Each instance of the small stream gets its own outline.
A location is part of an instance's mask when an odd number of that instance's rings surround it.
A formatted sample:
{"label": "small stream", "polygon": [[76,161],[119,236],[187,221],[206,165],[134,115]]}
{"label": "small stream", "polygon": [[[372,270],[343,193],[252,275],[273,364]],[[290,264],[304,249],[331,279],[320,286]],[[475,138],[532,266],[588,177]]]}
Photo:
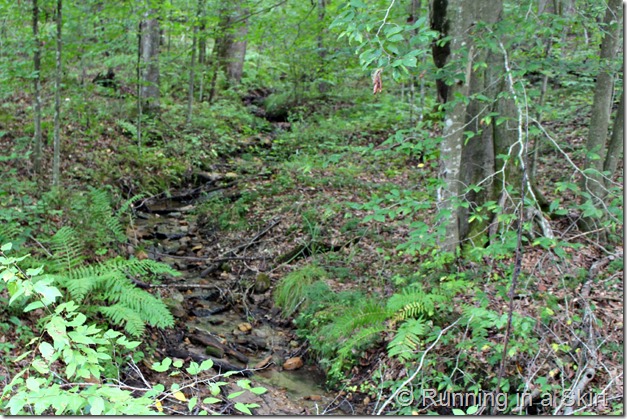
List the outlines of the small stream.
{"label": "small stream", "polygon": [[[251,402],[259,403],[261,407],[256,409],[256,414],[322,414],[337,398],[324,390],[325,376],[315,367],[306,363],[307,347],[296,338],[288,322],[280,317],[280,313],[272,304],[272,287],[262,292],[253,292],[243,284],[241,279],[231,277],[218,270],[207,273],[203,260],[205,254],[211,254],[211,248],[217,243],[209,243],[195,224],[192,205],[186,205],[176,202],[169,206],[161,204],[156,212],[138,212],[130,242],[136,246],[134,252],[137,257],[146,257],[169,264],[182,273],[182,277],[171,280],[172,286],[167,288],[163,296],[175,317],[184,330],[181,344],[190,352],[205,355],[210,355],[242,368],[256,369],[251,379],[256,384],[267,388],[268,392]],[[226,351],[214,348],[211,353],[193,338],[198,334],[217,341]],[[198,284],[203,288],[192,288]]]}

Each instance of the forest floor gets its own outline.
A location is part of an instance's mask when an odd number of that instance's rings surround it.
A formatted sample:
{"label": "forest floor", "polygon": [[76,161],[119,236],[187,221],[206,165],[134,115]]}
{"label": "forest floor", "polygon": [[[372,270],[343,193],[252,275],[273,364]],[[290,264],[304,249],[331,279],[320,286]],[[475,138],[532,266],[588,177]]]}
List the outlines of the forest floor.
{"label": "forest floor", "polygon": [[[411,374],[411,368],[385,355],[390,336],[384,336],[377,345],[358,355],[358,361],[334,389],[326,389],[305,335],[299,334],[290,318],[285,318],[274,304],[273,291],[280,280],[293,271],[312,265],[321,266],[329,273],[326,281],[333,291],[358,289],[369,295],[387,297],[395,292],[394,277],[413,274],[429,256],[409,256],[396,248],[412,234],[408,222],[363,220],[371,211],[365,206],[374,196],[385,196],[395,190],[417,191],[437,175],[437,159],[424,160],[419,156],[379,156],[364,149],[385,150],[384,140],[392,133],[382,130],[349,133],[340,144],[328,144],[326,139],[307,140],[321,123],[320,122],[283,123],[267,131],[242,134],[230,151],[202,167],[187,165],[176,180],[161,180],[168,190],[136,201],[127,230],[128,243],[108,252],[166,262],[184,274],[181,278],[165,278],[163,288],[154,288],[170,305],[180,327],[165,333],[152,329],[149,341],[156,342],[154,359],[172,354],[173,345],[189,357],[202,356],[205,345],[199,335],[208,335],[218,340],[215,348],[226,362],[241,368],[257,366],[252,381],[271,390],[255,400],[260,414],[373,413],[388,396],[377,390],[372,378],[375,371],[384,368],[386,377],[398,380]],[[540,320],[549,298],[560,309],[543,332],[551,337],[540,343],[539,354],[526,365],[512,365],[507,374],[525,376],[533,369],[535,375],[549,377],[556,358],[563,359],[562,381],[576,377],[577,360],[569,359],[573,352],[558,354],[553,342],[573,343],[572,318],[593,305],[594,319],[604,327],[593,331],[598,348],[598,372],[591,386],[608,389],[613,401],[622,401],[623,291],[622,246],[608,250],[575,228],[566,218],[550,222],[556,237],[583,245],[576,250],[566,248],[566,259],[543,247],[528,244],[523,251],[523,276],[514,305],[514,312]],[[62,152],[62,174],[68,191],[105,181],[127,198],[138,192],[147,179],[167,172],[170,162],[156,170],[139,165],[120,169],[120,161],[133,161],[133,156],[123,156],[134,143],[120,126],[111,126],[95,139],[80,136],[70,123],[64,128],[65,142]],[[24,195],[33,173],[25,160],[12,160],[4,169],[13,179],[5,185],[5,203],[37,204]],[[570,170],[556,153],[548,149],[542,156],[539,172],[544,173],[539,186],[551,201],[555,196],[551,180]],[[26,119],[25,103],[0,138],[0,149],[24,153],[24,143],[15,140],[25,135],[21,126]],[[486,278],[480,287],[490,298],[490,308],[505,313],[508,302],[499,288],[504,283]],[[559,128],[562,139],[574,148],[581,144],[582,120]],[[21,327],[36,328],[34,319],[22,319],[19,327],[3,332],[1,342],[19,342]],[[481,271],[497,276],[505,266],[514,264],[513,257],[487,262]],[[172,379],[140,367],[144,379],[154,383]],[[61,214],[49,213],[47,222],[60,228],[66,221]],[[184,403],[165,406],[170,412],[185,411]],[[597,405],[591,411],[604,414],[612,409],[607,405]],[[433,208],[420,215],[425,222],[433,222]],[[162,140],[176,150],[178,142],[165,134]],[[460,295],[453,305],[471,302],[469,295]],[[38,220],[31,228],[35,238],[44,220]],[[302,137],[302,143],[281,140],[292,129],[291,140]],[[15,346],[5,359],[17,354],[21,348]],[[468,265],[458,269],[471,271],[477,267]],[[453,346],[443,351],[443,356],[454,352]],[[486,360],[476,359],[478,369]],[[142,378],[129,376],[129,383]],[[503,337],[496,332],[491,338]]]}

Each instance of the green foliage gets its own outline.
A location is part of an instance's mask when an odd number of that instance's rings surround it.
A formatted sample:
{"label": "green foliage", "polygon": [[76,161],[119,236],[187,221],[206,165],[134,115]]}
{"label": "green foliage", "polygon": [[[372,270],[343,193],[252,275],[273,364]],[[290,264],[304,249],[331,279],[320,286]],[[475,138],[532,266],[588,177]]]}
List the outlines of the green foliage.
{"label": "green foliage", "polygon": [[164,275],[180,275],[167,265],[147,259],[142,260],[114,258],[98,264],[85,265],[82,257],[83,249],[72,228],[64,227],[51,240],[52,257],[49,264],[51,276],[58,285],[67,291],[69,298],[81,304],[88,310],[98,310],[111,322],[116,325],[123,325],[126,331],[133,336],[139,336],[143,333],[145,324],[162,328],[171,327],[174,323],[174,319],[164,303],[146,291],[136,287],[131,278],[149,279]]}
{"label": "green foliage", "polygon": [[331,382],[341,380],[345,371],[358,359],[359,354],[381,340],[384,332],[393,330],[394,326],[399,325],[395,335],[388,346],[390,356],[396,356],[405,361],[414,359],[416,350],[427,331],[427,320],[434,321],[444,318],[450,309],[446,304],[459,293],[469,288],[470,284],[462,278],[454,279],[428,291],[421,284],[415,283],[384,300],[368,297],[358,292],[333,292],[319,273],[319,280],[307,270],[308,275],[303,275],[303,268],[288,275],[279,283],[275,292],[275,301],[287,316],[298,314],[295,320],[299,335],[308,339],[311,349],[318,354],[321,364],[327,368],[328,378]]}
{"label": "green foliage", "polygon": [[[233,408],[241,413],[252,415],[251,409],[259,407],[259,404],[239,401],[238,398],[243,395],[250,397],[249,393],[255,396],[261,395],[267,392],[267,389],[263,387],[253,387],[250,380],[246,379],[240,379],[235,384],[243,390],[236,391],[226,395],[223,399],[217,397],[228,383],[224,381],[218,381],[219,378],[231,376],[233,373],[224,373],[226,374],[216,376],[209,380],[205,381],[208,385],[211,396],[205,398],[200,401],[196,395],[188,399],[180,389],[182,387],[177,383],[172,384],[169,391],[165,393],[167,397],[171,397],[181,402],[187,402],[188,410],[192,413],[197,406],[207,407],[220,404],[224,402],[232,404]],[[183,361],[179,360],[174,361],[170,358],[166,357],[161,362],[157,362],[152,365],[152,369],[160,373],[167,372],[174,367],[169,376],[179,375],[184,372],[192,376],[197,376],[213,367],[213,361],[210,359],[203,361],[201,364],[191,361],[188,367],[183,369]],[[164,393],[164,387],[160,384],[154,388]],[[206,415],[207,411],[203,409],[200,414]],[[161,412],[160,404],[157,404],[157,408]]]}
{"label": "green foliage", "polygon": [[303,309],[312,301],[317,301],[306,298],[310,285],[326,277],[325,270],[316,265],[307,265],[299,269],[294,271],[284,277],[277,285],[274,295],[275,304],[282,309],[284,315],[288,317],[294,314],[298,307],[304,304]]}
{"label": "green foliage", "polygon": [[[87,323],[87,317],[79,311],[80,307],[72,300],[59,305],[43,319],[45,333],[28,344],[36,343],[37,347],[24,353],[13,362],[17,362],[30,355],[31,362],[14,376],[2,391],[1,411],[11,414],[86,414],[154,414],[151,409],[152,399],[145,397],[134,398],[129,391],[98,384],[88,385],[66,385],[60,381],[52,368],[62,365],[65,380],[90,380],[98,381],[103,378],[103,372],[120,370],[113,357],[114,353],[125,353],[137,347],[140,343],[127,340],[123,334],[109,329],[103,330]],[[27,257],[10,257],[5,254],[11,250],[11,244],[2,245],[0,253],[0,271],[3,281],[12,296],[10,304],[16,302],[19,297],[32,301],[24,310],[28,311],[37,308],[50,308],[56,299],[63,296],[59,289],[50,284],[46,275],[41,275],[42,269],[29,269],[23,272],[17,264]]]}
{"label": "green foliage", "polygon": [[199,222],[207,228],[231,231],[236,230],[244,230],[249,226],[246,217],[249,206],[248,199],[245,195],[233,202],[226,198],[221,197],[221,195],[212,195],[195,207],[195,214],[198,216]]}
{"label": "green foliage", "polygon": [[409,361],[414,359],[416,353],[420,348],[422,340],[428,330],[428,326],[422,317],[406,319],[398,328],[394,337],[388,345],[388,355],[391,357],[397,357],[404,361]]}

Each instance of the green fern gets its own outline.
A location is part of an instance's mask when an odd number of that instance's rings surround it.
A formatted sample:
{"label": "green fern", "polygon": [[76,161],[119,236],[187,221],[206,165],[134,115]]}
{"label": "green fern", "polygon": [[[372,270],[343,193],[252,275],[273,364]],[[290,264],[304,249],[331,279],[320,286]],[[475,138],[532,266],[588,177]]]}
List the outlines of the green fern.
{"label": "green fern", "polygon": [[420,347],[421,337],[424,336],[427,331],[427,325],[422,317],[417,319],[408,319],[398,328],[396,334],[392,340],[388,345],[388,355],[392,357],[398,357],[403,360],[406,361],[410,360],[415,352]]}
{"label": "green fern", "polygon": [[83,252],[84,248],[82,244],[78,239],[75,230],[70,227],[63,227],[49,240],[50,246],[50,250],[53,255],[53,264],[50,271],[57,272],[70,271],[81,265],[84,261]]}
{"label": "green fern", "polygon": [[[81,253],[82,249],[74,231],[68,227],[63,227],[50,241],[53,252],[50,267],[51,273],[57,284],[68,291],[68,297],[84,305],[87,311],[96,309],[115,325],[123,325],[126,331],[134,336],[138,336],[147,324],[161,328],[171,327],[174,323],[174,319],[164,303],[150,293],[135,286],[130,277],[140,278],[144,281],[150,281],[161,275],[179,276],[180,274],[167,265],[148,259],[140,260],[136,259],[126,260],[118,257],[101,263],[88,265],[84,263]],[[120,309],[117,313],[112,307]]]}
{"label": "green fern", "polygon": [[431,318],[435,313],[435,307],[436,303],[443,303],[447,300],[445,296],[437,293],[426,293],[423,289],[421,285],[417,284],[407,288],[400,293],[392,295],[387,303],[387,308],[391,315],[392,320],[395,322],[417,317],[421,315],[425,315]]}
{"label": "green fern", "polygon": [[331,324],[327,325],[322,331],[323,335],[328,337],[333,340],[348,339],[355,331],[363,327],[368,327],[383,323],[387,318],[387,312],[383,306],[373,299],[362,299],[361,304],[353,307],[340,307],[341,311]]}
{"label": "green fern", "polygon": [[144,322],[137,312],[121,304],[115,304],[115,305],[104,307],[99,307],[98,310],[114,325],[123,327],[126,332],[135,337],[141,336],[145,330],[145,324]]}

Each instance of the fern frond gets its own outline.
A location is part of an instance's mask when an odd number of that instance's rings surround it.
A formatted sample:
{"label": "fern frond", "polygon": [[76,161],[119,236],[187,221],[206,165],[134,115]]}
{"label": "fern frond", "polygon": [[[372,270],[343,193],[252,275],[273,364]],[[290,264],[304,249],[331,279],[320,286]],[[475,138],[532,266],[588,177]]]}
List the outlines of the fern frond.
{"label": "fern frond", "polygon": [[338,351],[338,358],[336,362],[343,363],[345,360],[350,358],[356,350],[362,349],[373,343],[380,338],[381,334],[386,328],[384,323],[378,324],[363,328],[355,333],[345,342],[342,345]]}
{"label": "fern frond", "polygon": [[0,222],[0,243],[15,242],[15,239],[19,237],[22,233],[20,224],[17,222]]}
{"label": "fern frond", "polygon": [[388,355],[392,357],[396,356],[404,360],[408,360],[412,358],[412,354],[420,347],[421,336],[425,335],[427,331],[427,325],[422,317],[417,319],[407,319],[398,329],[395,336],[388,345]]}
{"label": "fern frond", "polygon": [[343,307],[344,311],[331,323],[325,326],[321,333],[333,340],[350,337],[358,329],[364,327],[369,327],[384,323],[387,318],[387,312],[385,308],[376,301],[372,299],[364,300],[361,306],[353,307]]}
{"label": "fern frond", "polygon": [[119,218],[120,217],[128,211],[128,210],[133,204],[141,199],[143,199],[146,195],[142,193],[139,194],[134,196],[126,200],[120,207],[116,212],[116,216]]}
{"label": "fern frond", "polygon": [[414,285],[404,290],[400,293],[395,294],[388,300],[387,307],[394,321],[400,321],[424,315],[431,317],[435,314],[435,303],[445,303],[446,297],[442,295],[434,293],[425,293],[421,285]]}
{"label": "fern frond", "polygon": [[50,267],[52,272],[58,272],[69,271],[81,265],[84,261],[82,244],[78,240],[75,230],[69,227],[61,227],[53,237],[48,240],[50,244],[50,249],[53,256],[52,266]]}
{"label": "fern frond", "polygon": [[132,288],[119,295],[119,304],[129,308],[138,314],[141,320],[155,327],[164,328],[170,327],[174,325],[174,319],[164,302],[147,292],[138,288]]}
{"label": "fern frond", "polygon": [[137,259],[125,259],[118,257],[106,261],[102,266],[105,270],[115,270],[126,273],[128,275],[138,277],[144,277],[148,275],[169,275],[175,277],[182,275],[167,264],[148,259],[141,260]]}
{"label": "fern frond", "polygon": [[137,338],[142,335],[145,329],[145,324],[137,312],[121,304],[116,304],[108,307],[99,307],[99,311],[113,324],[119,326],[123,326],[126,332]]}

